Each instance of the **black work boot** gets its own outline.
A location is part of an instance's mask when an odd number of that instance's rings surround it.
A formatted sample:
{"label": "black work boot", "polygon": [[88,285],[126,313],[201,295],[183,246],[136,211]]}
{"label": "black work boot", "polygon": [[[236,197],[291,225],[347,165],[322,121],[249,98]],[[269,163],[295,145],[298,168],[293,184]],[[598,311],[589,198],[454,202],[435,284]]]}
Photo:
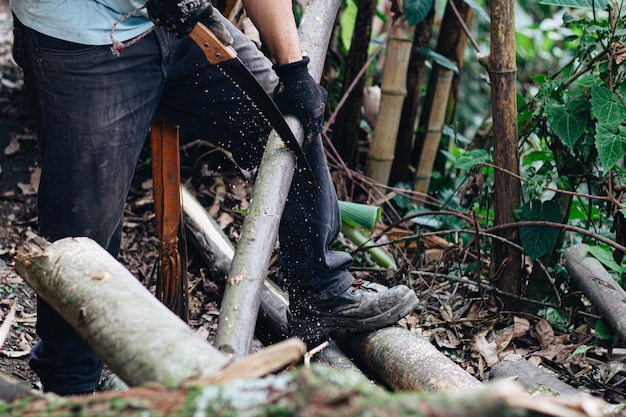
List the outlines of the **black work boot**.
{"label": "black work boot", "polygon": [[329,338],[333,330],[360,331],[370,331],[392,325],[410,313],[417,307],[418,301],[414,291],[402,284],[388,289],[383,286],[370,283],[366,284],[360,280],[355,280],[352,286],[341,294],[329,300],[321,301],[311,301],[309,297],[298,294],[290,294],[290,304],[288,312],[288,318],[291,334],[303,340],[309,347],[313,347]]}

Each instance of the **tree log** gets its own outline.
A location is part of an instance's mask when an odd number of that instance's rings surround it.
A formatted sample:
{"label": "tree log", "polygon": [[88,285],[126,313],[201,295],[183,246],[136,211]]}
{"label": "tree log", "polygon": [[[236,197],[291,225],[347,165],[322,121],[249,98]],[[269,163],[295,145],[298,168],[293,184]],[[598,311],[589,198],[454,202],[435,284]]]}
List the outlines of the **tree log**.
{"label": "tree log", "polygon": [[572,279],[597,308],[615,330],[621,339],[626,342],[626,293],[605,269],[600,262],[589,254],[584,244],[577,244],[565,250],[564,259],[565,267],[568,271]]}
{"label": "tree log", "polygon": [[30,401],[22,401],[0,406],[4,417],[32,417],[37,416],[56,417],[72,415],[109,416],[212,416],[261,416],[270,415],[347,417],[369,415],[377,416],[446,417],[463,417],[467,416],[496,417],[514,415],[519,417],[532,416],[573,417],[601,416],[600,403],[592,399],[568,399],[567,403],[555,398],[532,398],[518,385],[511,381],[504,381],[493,385],[451,393],[421,394],[410,392],[392,393],[367,382],[333,369],[318,365],[310,367],[301,367],[285,374],[220,386],[214,385],[183,389],[166,388],[159,386],[134,388],[127,391],[103,393],[95,396],[62,398],[51,396]]}
{"label": "tree log", "polygon": [[354,355],[358,361],[364,362],[369,370],[377,377],[393,389],[406,390],[429,391],[433,392],[472,388],[482,384],[435,348],[427,339],[398,327],[390,327],[369,333],[352,333],[340,340],[340,346],[345,346],[345,350]]}
{"label": "tree log", "polygon": [[[218,330],[215,343],[219,350],[235,357],[243,357],[249,353],[253,336],[260,303],[261,292],[278,232],[280,221],[291,183],[295,167],[294,155],[285,148],[277,134],[273,131],[266,147],[255,184],[252,200],[246,217],[228,278],[219,318]],[[339,0],[312,0],[307,3],[299,29],[302,51],[310,57],[309,71],[315,80],[320,80],[328,44],[339,6]],[[295,135],[302,142],[304,135],[302,127],[295,117],[289,116],[287,120]]]}
{"label": "tree log", "polygon": [[545,393],[549,395],[572,396],[582,395],[581,391],[563,382],[554,376],[538,367],[533,365],[519,355],[509,355],[499,362],[491,368],[489,375],[490,380],[496,380],[506,378],[513,378],[531,393]]}
{"label": "tree log", "polygon": [[65,238],[50,244],[38,238],[26,242],[16,259],[16,269],[26,282],[78,332],[98,356],[106,362],[110,369],[129,385],[133,386],[152,381],[176,384],[191,378],[208,377],[223,366],[227,359],[216,349],[194,333],[188,326],[162,304],[115,259],[96,243],[88,238]]}

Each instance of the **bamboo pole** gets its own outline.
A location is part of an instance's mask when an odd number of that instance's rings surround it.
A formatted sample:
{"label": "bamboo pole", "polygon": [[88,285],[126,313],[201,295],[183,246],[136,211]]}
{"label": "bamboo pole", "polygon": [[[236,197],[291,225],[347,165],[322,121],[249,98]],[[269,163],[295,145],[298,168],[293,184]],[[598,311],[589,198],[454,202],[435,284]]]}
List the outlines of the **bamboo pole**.
{"label": "bamboo pole", "polygon": [[420,158],[413,186],[414,191],[425,194],[428,192],[434,164],[439,148],[444,124],[453,77],[453,71],[440,67],[436,71],[437,75],[433,97],[433,101],[429,107],[429,118]]}
{"label": "bamboo pole", "polygon": [[417,117],[419,105],[421,98],[421,91],[425,70],[425,55],[420,51],[427,46],[432,34],[432,27],[435,15],[434,6],[426,18],[415,27],[414,35],[408,67],[407,82],[407,95],[404,101],[400,122],[393,163],[390,175],[390,184],[395,184],[398,182],[406,180],[411,159],[411,151],[414,146],[418,118]]}
{"label": "bamboo pole", "polygon": [[404,99],[407,93],[406,85],[408,64],[411,53],[412,40],[406,26],[406,22],[403,18],[400,22],[396,23],[392,30],[392,35],[388,41],[381,91],[380,111],[374,135],[367,158],[366,174],[374,180],[384,185],[388,183],[394,156],[397,136]]}
{"label": "bamboo pole", "polygon": [[[424,168],[443,172],[444,168],[439,161],[446,161],[438,151],[430,149],[435,143],[427,144],[424,132],[430,132],[429,124],[431,120],[436,120],[443,117],[442,125],[451,123],[455,109],[460,77],[464,62],[467,38],[463,25],[467,26],[471,21],[473,9],[461,0],[450,0],[447,4],[441,24],[441,29],[437,41],[436,52],[454,62],[458,69],[458,74],[453,75],[450,87],[445,86],[437,87],[437,83],[441,81],[440,71],[449,71],[438,65],[433,65],[426,94],[423,101],[419,125],[422,129],[417,129],[415,144],[411,158],[413,166],[418,167],[423,164],[422,173],[417,175],[416,182],[416,188],[423,192],[427,192],[428,188],[424,182],[429,182],[431,173]],[[432,112],[436,109],[446,114],[433,118]],[[445,108],[443,103],[433,104],[433,101],[445,100]],[[440,96],[448,89],[447,96]],[[421,155],[424,148],[427,156]],[[427,158],[433,158],[432,165]],[[443,147],[439,140],[438,148]],[[443,75],[447,82],[448,75]]]}
{"label": "bamboo pole", "polygon": [[[494,206],[496,226],[515,222],[514,212],[519,208],[521,200],[521,185],[519,179],[503,171],[519,175],[519,163],[516,96],[516,72],[515,25],[514,12],[515,2],[511,0],[495,0],[490,3],[491,13],[491,44],[488,68],[492,89],[494,164],[504,170],[495,170],[494,181],[495,202]],[[521,252],[512,246],[500,241],[494,241],[492,267],[497,287],[506,293],[520,295],[522,287],[521,282],[522,263]],[[504,231],[499,235],[514,243],[519,243],[519,233],[517,228]],[[517,298],[504,298],[504,310],[514,311],[517,309]]]}
{"label": "bamboo pole", "polygon": [[343,80],[342,96],[349,94],[342,108],[338,110],[332,138],[335,147],[347,165],[352,166],[355,159],[361,118],[361,110],[363,99],[363,91],[365,84],[365,77],[361,76],[352,91],[347,91],[367,61],[372,29],[372,21],[377,2],[376,0],[363,0],[358,2],[358,11],[355,23],[350,49],[345,66],[345,72]]}
{"label": "bamboo pole", "polygon": [[[249,354],[260,303],[260,296],[270,259],[277,236],[280,220],[291,183],[295,166],[294,157],[283,145],[276,133],[272,132],[268,141],[255,185],[252,199],[226,284],[215,343],[219,350],[235,357],[241,357]],[[328,44],[340,2],[336,0],[311,0],[307,5],[299,28],[302,49],[310,58],[309,70],[314,79],[320,80]],[[301,142],[304,135],[301,124],[293,117],[288,117],[287,120],[295,135]]]}

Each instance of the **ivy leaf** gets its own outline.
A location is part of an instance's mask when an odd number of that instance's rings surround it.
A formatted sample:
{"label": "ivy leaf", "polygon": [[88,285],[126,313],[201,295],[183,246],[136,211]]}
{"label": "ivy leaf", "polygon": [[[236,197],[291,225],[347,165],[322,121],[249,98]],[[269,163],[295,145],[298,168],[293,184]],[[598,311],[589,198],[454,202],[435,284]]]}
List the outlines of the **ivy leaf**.
{"label": "ivy leaf", "polygon": [[[558,228],[544,227],[520,227],[520,241],[524,249],[533,260],[537,259],[547,253],[557,241],[560,231]],[[557,204],[551,201],[542,202],[538,199],[534,199],[523,206],[520,218],[521,221],[546,221],[559,223],[561,220],[561,216],[559,208]]]}
{"label": "ivy leaf", "polygon": [[626,119],[626,108],[623,103],[611,89],[595,85],[591,87],[592,93],[591,103],[594,114],[600,124],[618,124],[622,122]]}
{"label": "ivy leaf", "polygon": [[613,125],[603,124],[598,123],[596,127],[595,144],[598,151],[598,155],[606,173],[615,166],[624,156],[626,152],[626,127],[617,124]]}
{"label": "ivy leaf", "polygon": [[565,107],[558,105],[549,105],[546,110],[550,127],[563,143],[572,150],[584,131],[586,123],[584,118],[579,115],[569,111]]}
{"label": "ivy leaf", "polygon": [[405,0],[404,5],[403,11],[406,17],[409,26],[413,26],[418,24],[422,22],[426,17],[432,8],[434,4],[434,0]]}
{"label": "ivy leaf", "polygon": [[560,6],[564,7],[585,8],[590,8],[594,7],[598,10],[606,10],[607,7],[606,0],[543,0],[538,3],[542,4]]}
{"label": "ivy leaf", "polygon": [[456,161],[455,166],[456,170],[457,169],[468,171],[476,164],[480,162],[486,162],[490,161],[490,156],[488,152],[482,149],[471,150],[467,155],[460,156]]}

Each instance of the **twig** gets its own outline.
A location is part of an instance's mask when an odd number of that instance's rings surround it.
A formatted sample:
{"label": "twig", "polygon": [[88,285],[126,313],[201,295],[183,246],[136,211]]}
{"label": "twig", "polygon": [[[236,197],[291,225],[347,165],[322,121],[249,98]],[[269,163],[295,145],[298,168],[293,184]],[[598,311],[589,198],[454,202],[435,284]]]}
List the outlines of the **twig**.
{"label": "twig", "polygon": [[3,345],[10,332],[13,323],[15,318],[16,308],[17,301],[14,301],[10,308],[9,313],[5,317],[5,318],[0,326],[0,349]]}
{"label": "twig", "polygon": [[325,342],[316,347],[309,351],[304,354],[304,365],[308,367],[309,365],[310,367],[310,361],[313,356],[329,346],[330,346],[330,342],[326,341]]}

